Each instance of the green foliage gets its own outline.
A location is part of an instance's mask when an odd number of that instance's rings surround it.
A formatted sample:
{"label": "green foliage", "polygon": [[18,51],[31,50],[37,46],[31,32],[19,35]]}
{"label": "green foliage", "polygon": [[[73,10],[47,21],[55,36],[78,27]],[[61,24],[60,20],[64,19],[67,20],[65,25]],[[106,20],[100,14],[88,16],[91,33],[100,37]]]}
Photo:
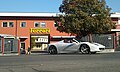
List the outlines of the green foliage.
{"label": "green foliage", "polygon": [[116,26],[112,23],[112,21],[110,17],[110,10],[111,10],[106,4],[105,0],[63,0],[63,1],[59,8],[60,12],[61,12],[65,15],[60,15],[58,19],[57,18],[56,22],[58,25],[57,31],[58,29],[60,32],[64,32],[72,34],[77,34],[79,36],[85,36],[91,33],[104,33],[108,32],[113,28]]}

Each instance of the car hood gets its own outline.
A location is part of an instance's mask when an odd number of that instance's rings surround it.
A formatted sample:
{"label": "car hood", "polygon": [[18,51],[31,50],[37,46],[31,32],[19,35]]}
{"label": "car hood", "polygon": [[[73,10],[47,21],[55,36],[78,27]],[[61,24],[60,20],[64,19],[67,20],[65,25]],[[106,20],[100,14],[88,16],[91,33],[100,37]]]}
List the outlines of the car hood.
{"label": "car hood", "polygon": [[93,43],[95,42],[91,43],[97,46],[104,47],[106,47],[104,45],[97,43]]}
{"label": "car hood", "polygon": [[88,42],[81,42],[84,43],[91,45],[94,45],[100,47],[104,47],[105,49],[105,46],[101,44],[93,42],[92,43]]}

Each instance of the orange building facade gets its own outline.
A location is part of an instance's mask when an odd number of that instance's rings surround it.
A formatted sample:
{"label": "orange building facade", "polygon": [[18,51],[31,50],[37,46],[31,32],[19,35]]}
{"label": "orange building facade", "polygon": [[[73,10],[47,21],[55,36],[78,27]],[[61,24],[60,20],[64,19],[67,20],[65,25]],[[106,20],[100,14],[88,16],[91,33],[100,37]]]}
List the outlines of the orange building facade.
{"label": "orange building facade", "polygon": [[[0,52],[2,53],[9,52],[18,52],[22,49],[23,50],[27,50],[29,46],[32,48],[32,51],[45,51],[49,43],[55,42],[61,40],[65,38],[73,38],[76,36],[70,36],[69,34],[65,33],[61,33],[58,31],[56,29],[55,19],[59,16],[59,13],[0,13]],[[114,48],[118,48],[117,47],[118,44],[120,47],[120,13],[116,13],[111,15],[111,18],[114,23],[116,23],[116,29],[112,29],[112,30],[115,35],[114,44]]]}
{"label": "orange building facade", "polygon": [[116,50],[119,50],[120,52],[120,13],[116,13],[118,12],[111,14],[111,18],[113,22],[114,24],[115,22],[116,28],[117,29],[112,29],[111,31],[115,33],[115,44],[116,48],[115,46]]}
{"label": "orange building facade", "polygon": [[[50,42],[55,42],[53,41],[60,40],[62,38],[69,38],[74,37],[76,36],[71,36],[68,34],[64,33],[60,33],[60,32],[56,30],[56,26],[55,21],[56,17],[60,14],[56,13],[0,13],[0,36],[2,36],[6,39],[19,39],[20,41],[20,48],[25,49],[25,50],[29,47],[27,46],[31,46],[33,51],[42,51],[46,50],[47,46]],[[33,44],[33,39],[36,42],[34,43]],[[5,47],[4,48],[5,50]],[[2,48],[1,49],[2,51]]]}

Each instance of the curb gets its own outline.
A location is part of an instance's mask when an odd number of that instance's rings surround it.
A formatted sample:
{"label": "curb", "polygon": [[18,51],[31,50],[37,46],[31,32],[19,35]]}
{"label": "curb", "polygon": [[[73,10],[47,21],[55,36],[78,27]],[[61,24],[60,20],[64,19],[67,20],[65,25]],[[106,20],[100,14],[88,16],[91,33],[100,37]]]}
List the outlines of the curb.
{"label": "curb", "polygon": [[96,52],[99,53],[114,53],[115,52],[114,49],[106,49],[100,52]]}
{"label": "curb", "polygon": [[17,54],[11,54],[13,53],[9,54],[0,54],[0,56],[19,56],[18,52]]}

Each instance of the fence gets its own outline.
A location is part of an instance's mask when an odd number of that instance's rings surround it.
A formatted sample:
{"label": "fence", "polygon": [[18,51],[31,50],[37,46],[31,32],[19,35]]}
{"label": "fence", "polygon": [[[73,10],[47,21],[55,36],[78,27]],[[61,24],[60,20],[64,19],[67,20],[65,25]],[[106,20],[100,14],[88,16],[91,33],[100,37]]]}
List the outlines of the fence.
{"label": "fence", "polygon": [[[4,45],[4,52],[5,54],[10,53],[18,53],[18,39],[14,39],[4,38],[4,43],[3,41]],[[0,52],[2,52],[2,39],[0,37]]]}
{"label": "fence", "polygon": [[0,52],[2,52],[2,39],[0,37]]}
{"label": "fence", "polygon": [[[111,34],[99,34],[101,35],[97,34],[93,34],[92,37],[92,41],[95,42],[99,43],[103,45],[107,48],[109,48],[113,49],[114,47],[114,36]],[[89,37],[87,36],[85,37],[83,37],[82,40],[85,41],[89,41]]]}

